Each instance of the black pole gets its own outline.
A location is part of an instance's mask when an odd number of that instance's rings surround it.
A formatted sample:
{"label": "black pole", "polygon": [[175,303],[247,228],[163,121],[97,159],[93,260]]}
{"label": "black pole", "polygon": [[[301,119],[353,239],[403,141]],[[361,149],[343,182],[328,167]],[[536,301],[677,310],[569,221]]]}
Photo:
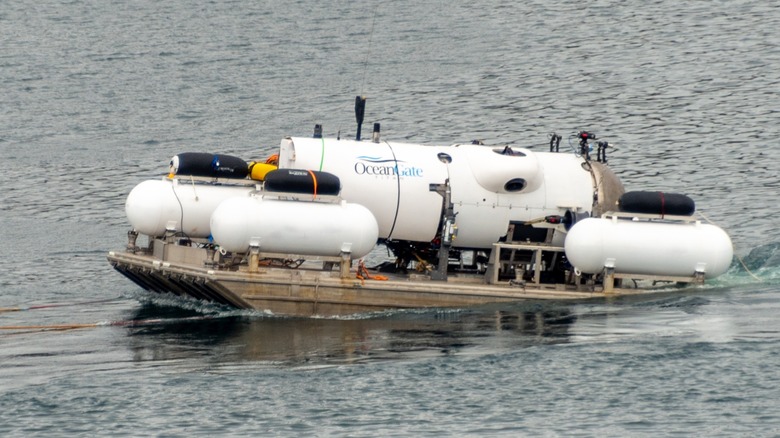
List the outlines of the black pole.
{"label": "black pole", "polygon": [[602,142],[598,142],[598,154],[597,161],[604,163],[607,163],[607,160],[606,151],[609,145],[608,142],[604,141]]}
{"label": "black pole", "polygon": [[364,118],[366,98],[360,96],[356,96],[355,103],[355,114],[357,123],[357,127],[356,140],[359,141],[361,140],[361,129]]}
{"label": "black pole", "polygon": [[550,136],[550,152],[559,152],[559,148],[560,142],[562,137],[553,132]]}

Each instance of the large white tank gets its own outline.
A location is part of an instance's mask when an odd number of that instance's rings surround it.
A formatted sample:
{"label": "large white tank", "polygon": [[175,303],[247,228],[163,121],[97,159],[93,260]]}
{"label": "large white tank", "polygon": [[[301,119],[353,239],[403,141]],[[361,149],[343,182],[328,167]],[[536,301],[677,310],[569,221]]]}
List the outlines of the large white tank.
{"label": "large white tank", "polygon": [[565,241],[565,254],[571,264],[583,272],[593,274],[601,272],[610,258],[614,262],[615,272],[645,275],[691,276],[699,269],[704,269],[706,278],[714,278],[726,272],[731,265],[733,253],[732,243],[728,235],[718,227],[698,222],[656,222],[611,218],[588,218],[576,223],[569,231]]}
{"label": "large white tank", "polygon": [[342,182],[342,199],[366,206],[377,218],[380,238],[426,242],[432,240],[438,231],[443,211],[443,198],[431,189],[431,185],[440,185],[449,179],[458,229],[454,246],[466,248],[488,248],[506,234],[509,223],[533,221],[548,215],[563,214],[568,210],[590,212],[593,206],[595,185],[591,172],[583,166],[583,160],[570,154],[537,153],[526,149],[472,145],[430,146],[403,143],[304,138],[282,139],[279,162],[280,167],[320,170],[335,174]]}
{"label": "large white tank", "polygon": [[212,213],[221,202],[231,197],[248,197],[249,193],[255,190],[255,186],[236,186],[188,183],[173,179],[162,178],[161,180],[147,180],[137,185],[127,197],[125,207],[127,218],[135,230],[148,236],[162,236],[168,226],[193,238],[207,238],[210,234],[209,224]]}
{"label": "large white tank", "polygon": [[210,225],[214,240],[220,247],[232,252],[247,252],[252,241],[258,242],[261,251],[270,252],[320,256],[337,256],[344,250],[350,251],[352,259],[363,257],[373,249],[378,239],[378,228],[377,221],[369,210],[360,205],[345,202],[333,203],[269,199],[254,196],[250,197],[229,199],[219,205],[212,215]]}

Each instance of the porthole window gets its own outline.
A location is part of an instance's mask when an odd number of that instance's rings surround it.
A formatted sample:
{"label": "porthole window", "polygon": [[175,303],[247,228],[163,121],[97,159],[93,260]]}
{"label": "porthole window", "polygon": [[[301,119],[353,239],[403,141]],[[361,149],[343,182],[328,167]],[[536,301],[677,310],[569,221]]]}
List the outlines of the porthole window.
{"label": "porthole window", "polygon": [[504,186],[504,190],[508,192],[518,192],[522,190],[526,187],[526,181],[521,178],[515,178],[508,181]]}
{"label": "porthole window", "polygon": [[437,155],[439,160],[444,163],[451,163],[452,161],[452,157],[448,154],[442,152]]}

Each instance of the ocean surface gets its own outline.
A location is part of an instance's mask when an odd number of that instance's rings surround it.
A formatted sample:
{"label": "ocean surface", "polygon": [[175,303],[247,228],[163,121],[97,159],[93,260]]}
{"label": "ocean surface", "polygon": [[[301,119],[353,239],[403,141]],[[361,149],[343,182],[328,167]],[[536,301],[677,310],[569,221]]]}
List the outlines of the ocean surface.
{"label": "ocean surface", "polygon": [[[681,436],[780,437],[780,146],[780,3],[763,1],[503,1],[189,1],[3,0],[0,4],[0,368],[0,436]],[[670,289],[649,297],[566,303],[529,303],[444,310],[397,311],[338,319],[293,319],[146,293],[111,269],[104,256],[126,244],[125,197],[137,183],[164,175],[171,156],[187,151],[228,153],[250,160],[266,158],[286,135],[308,136],[321,123],[327,136],[354,136],[354,96],[367,96],[366,123],[381,122],[383,139],[431,144],[482,141],[546,149],[551,131],[567,136],[586,128],[614,144],[609,161],[628,189],[679,192],[693,197],[702,216],[731,234],[736,256],[731,271],[706,286]]]}

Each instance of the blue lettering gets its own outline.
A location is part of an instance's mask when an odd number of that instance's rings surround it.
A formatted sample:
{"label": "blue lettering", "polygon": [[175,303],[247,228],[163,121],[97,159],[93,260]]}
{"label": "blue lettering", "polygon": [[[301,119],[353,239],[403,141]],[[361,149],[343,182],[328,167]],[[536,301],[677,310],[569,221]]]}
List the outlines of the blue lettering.
{"label": "blue lettering", "polygon": [[397,163],[393,166],[387,165],[379,165],[362,162],[359,161],[354,164],[354,169],[355,173],[361,175],[384,176],[417,177],[422,177],[424,169],[412,166],[407,166]]}

